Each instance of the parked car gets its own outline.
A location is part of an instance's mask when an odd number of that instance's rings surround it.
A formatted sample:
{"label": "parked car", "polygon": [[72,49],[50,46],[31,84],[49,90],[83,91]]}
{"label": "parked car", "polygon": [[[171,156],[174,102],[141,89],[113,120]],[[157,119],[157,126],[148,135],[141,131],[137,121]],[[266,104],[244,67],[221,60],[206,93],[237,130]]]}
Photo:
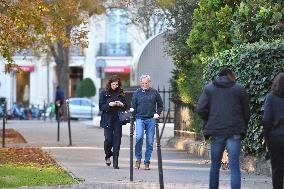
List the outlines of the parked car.
{"label": "parked car", "polygon": [[94,116],[98,115],[99,111],[99,107],[96,103],[89,99],[85,98],[70,98],[69,104],[70,112],[70,118],[74,119],[83,118],[91,118],[92,120],[93,116]]}

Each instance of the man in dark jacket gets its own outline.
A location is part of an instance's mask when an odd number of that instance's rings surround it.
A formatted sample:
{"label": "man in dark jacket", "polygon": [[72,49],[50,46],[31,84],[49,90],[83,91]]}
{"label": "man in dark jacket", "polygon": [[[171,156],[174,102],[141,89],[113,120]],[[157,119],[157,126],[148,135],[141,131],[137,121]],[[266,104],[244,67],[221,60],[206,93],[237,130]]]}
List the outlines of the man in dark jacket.
{"label": "man in dark jacket", "polygon": [[219,181],[219,172],[223,153],[226,146],[229,156],[229,164],[231,172],[231,189],[240,189],[241,183],[239,160],[241,145],[241,140],[246,134],[248,122],[250,117],[248,96],[243,86],[236,84],[235,75],[233,71],[225,67],[219,72],[218,77],[215,78],[212,83],[206,85],[199,99],[197,107],[197,112],[204,121],[204,125],[203,132],[206,139],[211,138],[211,161],[210,178],[209,189],[218,189]]}
{"label": "man in dark jacket", "polygon": [[142,149],[144,134],[144,129],[146,134],[146,148],[144,164],[145,164],[145,170],[150,170],[150,162],[151,154],[153,150],[153,145],[155,129],[155,123],[156,123],[155,119],[157,119],[161,113],[163,109],[163,103],[160,95],[157,90],[150,87],[151,80],[149,75],[142,75],[140,79],[141,84],[141,88],[137,89],[133,96],[132,101],[132,107],[134,110],[134,117],[136,120],[136,136],[135,155],[137,160],[135,166],[136,169],[139,169],[140,167],[142,155]]}
{"label": "man in dark jacket", "polygon": [[61,110],[60,112],[62,106],[64,102],[64,93],[60,88],[59,86],[56,87],[55,100],[55,108],[56,120],[58,120],[58,110],[59,112],[59,116],[60,118],[62,114]]}

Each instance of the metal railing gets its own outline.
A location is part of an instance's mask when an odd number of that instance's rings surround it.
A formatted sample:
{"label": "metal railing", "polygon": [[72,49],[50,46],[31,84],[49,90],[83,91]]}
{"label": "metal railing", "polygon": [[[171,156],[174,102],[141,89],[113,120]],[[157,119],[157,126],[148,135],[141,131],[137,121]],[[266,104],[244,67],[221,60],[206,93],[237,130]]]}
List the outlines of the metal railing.
{"label": "metal railing", "polygon": [[131,45],[130,43],[100,43],[99,50],[97,53],[97,56],[118,56],[116,57],[125,56],[132,56]]}

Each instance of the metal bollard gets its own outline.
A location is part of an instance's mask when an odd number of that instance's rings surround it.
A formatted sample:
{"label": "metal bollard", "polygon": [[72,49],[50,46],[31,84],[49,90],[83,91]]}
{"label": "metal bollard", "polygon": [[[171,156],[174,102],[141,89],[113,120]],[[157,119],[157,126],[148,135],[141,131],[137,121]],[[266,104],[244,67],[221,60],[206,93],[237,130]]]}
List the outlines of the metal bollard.
{"label": "metal bollard", "polygon": [[43,118],[45,122],[46,120],[46,104],[44,99],[43,110]]}
{"label": "metal bollard", "polygon": [[6,103],[4,103],[3,110],[3,120],[2,135],[2,146],[4,149],[5,145],[5,131],[6,117]]}
{"label": "metal bollard", "polygon": [[56,104],[57,106],[57,124],[58,122],[57,127],[57,141],[61,140],[60,139],[60,103]]}
{"label": "metal bollard", "polygon": [[156,119],[156,137],[157,149],[158,165],[159,177],[159,181],[160,189],[164,189],[163,171],[162,162],[161,146],[160,141],[159,128],[158,119]]}
{"label": "metal bollard", "polygon": [[130,130],[130,181],[133,181],[133,143],[134,127],[134,118],[133,114],[134,110],[133,108],[130,108],[131,115]]}
{"label": "metal bollard", "polygon": [[66,100],[67,110],[67,114],[68,126],[69,140],[69,146],[72,146],[71,129],[70,122],[70,114],[69,103],[69,99]]}
{"label": "metal bollard", "polygon": [[161,132],[160,137],[159,137],[161,141],[162,138],[165,126],[169,117],[170,111],[170,110],[169,108],[166,115],[166,119],[165,117],[163,125]]}

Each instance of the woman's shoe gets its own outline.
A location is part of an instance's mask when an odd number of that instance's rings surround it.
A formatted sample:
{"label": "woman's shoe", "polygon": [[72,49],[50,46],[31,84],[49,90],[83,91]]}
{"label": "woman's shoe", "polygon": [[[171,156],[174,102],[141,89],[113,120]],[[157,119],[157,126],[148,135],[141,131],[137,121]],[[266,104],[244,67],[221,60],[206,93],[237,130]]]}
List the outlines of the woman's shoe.
{"label": "woman's shoe", "polygon": [[105,161],[106,161],[106,165],[108,166],[112,165],[111,164],[110,158],[106,158]]}
{"label": "woman's shoe", "polygon": [[113,156],[113,168],[115,169],[119,169],[118,162],[118,156]]}

